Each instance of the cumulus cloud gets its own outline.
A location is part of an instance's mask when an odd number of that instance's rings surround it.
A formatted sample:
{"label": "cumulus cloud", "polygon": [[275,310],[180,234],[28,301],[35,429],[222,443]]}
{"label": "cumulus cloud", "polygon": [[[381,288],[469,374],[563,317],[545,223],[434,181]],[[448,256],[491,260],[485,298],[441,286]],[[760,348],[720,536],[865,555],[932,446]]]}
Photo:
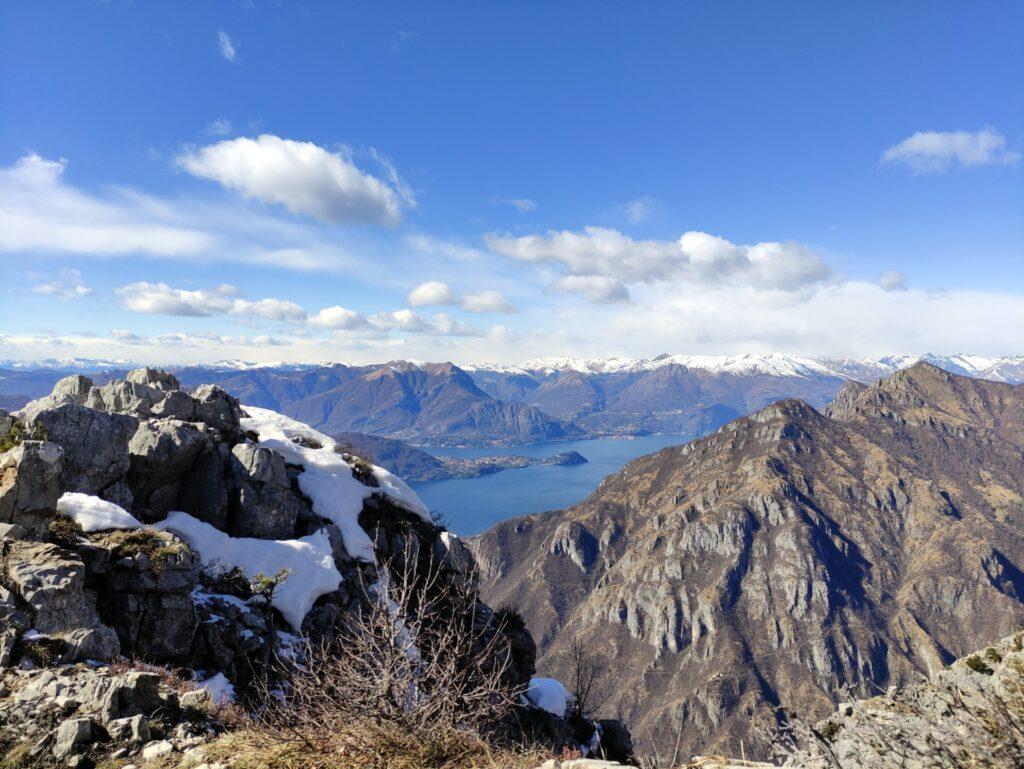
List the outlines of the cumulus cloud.
{"label": "cumulus cloud", "polygon": [[97,255],[147,254],[157,256],[196,256],[212,246],[214,240],[204,231],[178,225],[172,211],[143,196],[119,193],[103,198],[85,193],[65,183],[63,177],[67,164],[65,160],[50,160],[31,153],[19,159],[13,166],[0,168],[0,251],[50,251]]}
{"label": "cumulus cloud", "polygon": [[336,305],[321,310],[309,318],[310,325],[320,328],[336,330],[362,330],[370,327],[366,317],[358,312]]}
{"label": "cumulus cloud", "polygon": [[234,62],[237,58],[237,52],[235,44],[227,33],[223,31],[218,31],[218,46],[222,56],[229,62]]}
{"label": "cumulus cloud", "polygon": [[954,166],[969,168],[990,165],[1012,165],[1020,160],[1021,154],[1008,147],[1006,139],[999,131],[990,126],[974,132],[960,130],[947,132],[931,131],[917,132],[897,144],[886,149],[881,157],[884,163],[905,165],[918,174],[945,172]]}
{"label": "cumulus cloud", "polygon": [[464,294],[458,305],[467,312],[512,314],[517,312],[517,308],[499,292],[494,290],[486,290],[478,292]]}
{"label": "cumulus cloud", "polygon": [[447,284],[436,280],[432,280],[420,284],[411,290],[407,296],[407,301],[410,306],[416,307],[454,304],[456,300],[454,293]]}
{"label": "cumulus cloud", "polygon": [[300,142],[265,134],[254,139],[244,137],[223,141],[185,153],[177,158],[178,165],[194,176],[215,181],[244,197],[281,205],[294,214],[308,215],[326,222],[372,223],[387,226],[397,225],[402,220],[402,201],[399,192],[390,185],[360,170],[345,156],[331,152],[311,142]]}
{"label": "cumulus cloud", "polygon": [[596,304],[610,304],[627,302],[631,299],[627,287],[620,281],[606,276],[594,275],[569,275],[556,280],[549,285],[549,290],[559,293],[571,293],[581,295],[589,301]]}
{"label": "cumulus cloud", "polygon": [[82,283],[82,277],[80,271],[73,269],[66,269],[60,272],[60,279],[48,281],[42,276],[34,274],[28,276],[36,282],[31,289],[36,293],[52,296],[65,300],[78,299],[92,294],[93,290]]}
{"label": "cumulus cloud", "polygon": [[164,283],[135,282],[116,289],[125,308],[141,314],[202,317],[222,314],[266,320],[290,322],[303,322],[307,317],[305,310],[294,302],[270,298],[256,301],[250,301],[240,298],[238,288],[226,284],[207,290],[193,290],[175,289]]}
{"label": "cumulus cloud", "polygon": [[898,271],[886,271],[881,277],[879,281],[880,287],[887,291],[901,291],[908,289],[908,277],[906,273]]}
{"label": "cumulus cloud", "polygon": [[444,313],[439,313],[429,318],[423,317],[408,309],[403,309],[391,312],[377,313],[369,317],[369,321],[372,326],[383,331],[397,331],[416,334],[426,334],[438,336],[469,337],[481,336],[482,332],[475,328]]}
{"label": "cumulus cloud", "polygon": [[600,302],[623,301],[626,285],[640,283],[650,284],[664,282],[716,285],[753,286],[764,289],[791,291],[822,283],[830,276],[830,269],[817,254],[799,243],[764,242],[752,245],[737,245],[723,238],[696,231],[685,232],[677,241],[635,240],[614,229],[587,226],[581,232],[553,231],[544,236],[534,235],[519,237],[491,234],[485,237],[488,247],[495,253],[526,262],[562,265],[572,278],[605,278],[590,281],[558,279],[550,286],[553,290],[570,291],[596,297]]}

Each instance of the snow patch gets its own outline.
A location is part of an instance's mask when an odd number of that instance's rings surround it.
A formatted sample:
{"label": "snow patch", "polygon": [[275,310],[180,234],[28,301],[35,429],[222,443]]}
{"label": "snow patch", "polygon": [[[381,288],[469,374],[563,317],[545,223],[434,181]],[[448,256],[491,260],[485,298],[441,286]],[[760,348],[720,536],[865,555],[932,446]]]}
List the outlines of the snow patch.
{"label": "snow patch", "polygon": [[[302,423],[267,409],[245,406],[246,416],[241,423],[243,428],[259,435],[259,445],[273,449],[284,456],[286,462],[304,468],[297,480],[302,492],[312,500],[314,512],[336,524],[341,529],[346,549],[353,558],[374,562],[373,544],[369,536],[358,524],[358,516],[366,499],[377,493],[383,493],[399,506],[429,522],[429,509],[402,480],[382,468],[371,465],[373,475],[380,487],[367,487],[354,476],[352,465],[343,458],[332,438]],[[306,444],[296,443],[296,439]]]}
{"label": "snow patch", "polygon": [[526,696],[533,705],[546,711],[560,718],[564,718],[567,709],[573,698],[560,681],[549,678],[532,678],[526,693]]}
{"label": "snow patch", "polygon": [[215,704],[226,704],[235,700],[235,690],[233,685],[223,673],[218,673],[208,678],[199,682],[199,687],[207,691]]}
{"label": "snow patch", "polygon": [[62,495],[57,503],[57,511],[71,518],[87,533],[110,530],[141,528],[143,524],[120,506],[91,495],[73,492],[69,492]]}
{"label": "snow patch", "polygon": [[185,540],[200,556],[204,564],[218,564],[223,566],[240,568],[251,578],[261,573],[270,576],[285,568],[290,574],[274,593],[272,604],[294,630],[299,630],[306,615],[319,596],[335,591],[343,580],[335,565],[328,534],[323,528],[310,535],[295,540],[267,540],[251,538],[234,538],[184,512],[174,511],[154,527],[170,531]]}

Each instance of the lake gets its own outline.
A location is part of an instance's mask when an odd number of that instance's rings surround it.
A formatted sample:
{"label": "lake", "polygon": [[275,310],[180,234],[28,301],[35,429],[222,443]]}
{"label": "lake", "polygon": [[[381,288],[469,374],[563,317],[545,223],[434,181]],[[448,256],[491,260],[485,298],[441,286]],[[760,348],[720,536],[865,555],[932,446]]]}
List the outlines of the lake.
{"label": "lake", "polygon": [[431,510],[442,514],[451,530],[462,536],[474,535],[505,519],[530,513],[563,508],[581,501],[593,491],[604,477],[617,471],[631,460],[669,446],[687,443],[695,437],[683,435],[653,435],[634,438],[608,438],[574,441],[545,442],[523,446],[504,447],[425,449],[438,456],[469,458],[496,455],[521,455],[542,458],[573,450],[587,458],[588,464],[565,466],[539,465],[523,468],[506,470],[477,478],[422,482],[410,484]]}

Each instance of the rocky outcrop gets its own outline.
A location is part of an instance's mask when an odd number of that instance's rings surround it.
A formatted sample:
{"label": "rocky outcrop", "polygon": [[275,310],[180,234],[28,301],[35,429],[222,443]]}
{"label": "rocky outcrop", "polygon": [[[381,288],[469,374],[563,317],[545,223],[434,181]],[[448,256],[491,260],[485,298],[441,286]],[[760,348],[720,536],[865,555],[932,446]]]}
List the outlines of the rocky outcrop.
{"label": "rocky outcrop", "polygon": [[781,401],[697,441],[639,459],[606,480],[592,496],[572,509],[504,521],[473,542],[487,601],[518,605],[540,646],[539,669],[560,678],[570,673],[574,640],[606,660],[607,712],[623,715],[648,748],[681,742],[683,755],[720,750],[757,755],[781,705],[791,705],[817,717],[831,711],[844,691],[865,694],[913,679],[1024,623],[1024,388],[955,376],[924,363],[868,387],[849,386],[826,417],[802,401]]}
{"label": "rocky outcrop", "polygon": [[[63,761],[112,749],[133,751],[144,759],[188,747],[190,736],[176,698],[140,673],[126,683],[100,664],[127,658],[220,678],[243,698],[258,697],[268,676],[278,676],[288,660],[303,660],[307,640],[319,648],[331,643],[359,610],[383,599],[379,590],[410,565],[471,596],[473,628],[485,666],[502,665],[502,684],[512,691],[524,690],[535,670],[536,648],[530,634],[506,612],[496,612],[477,600],[474,558],[460,540],[431,522],[425,507],[399,479],[345,451],[326,436],[276,414],[242,409],[237,400],[215,386],[184,392],[173,375],[142,368],[100,386],[77,374],[59,381],[51,394],[0,420],[6,452],[0,453],[0,668],[10,683],[0,685],[0,743]],[[562,723],[558,747],[575,747],[580,736]],[[43,718],[44,698],[60,699],[59,719]],[[537,708],[523,704],[521,723]]]}

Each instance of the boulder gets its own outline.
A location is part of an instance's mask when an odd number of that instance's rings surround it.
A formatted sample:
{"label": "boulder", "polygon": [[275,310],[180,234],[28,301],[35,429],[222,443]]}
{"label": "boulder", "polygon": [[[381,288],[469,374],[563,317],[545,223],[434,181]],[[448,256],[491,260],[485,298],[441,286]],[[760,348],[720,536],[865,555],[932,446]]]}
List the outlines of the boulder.
{"label": "boulder", "polygon": [[148,721],[143,715],[139,714],[134,716],[111,720],[105,725],[110,739],[116,742],[125,742],[144,743],[150,741],[151,733]]}
{"label": "boulder", "polygon": [[24,421],[32,422],[38,413],[67,404],[84,405],[94,389],[93,381],[89,378],[81,375],[73,375],[59,380],[54,386],[50,394],[30,402],[19,412]]}
{"label": "boulder", "polygon": [[27,538],[28,532],[24,527],[17,524],[4,523],[0,523],[0,539],[23,540]]}
{"label": "boulder", "polygon": [[151,410],[151,415],[156,418],[171,418],[189,421],[194,420],[195,410],[195,402],[191,396],[181,390],[174,390],[168,392],[165,398],[154,405]]}
{"label": "boulder", "polygon": [[227,445],[221,443],[210,447],[201,453],[192,469],[182,482],[178,492],[177,508],[222,530],[227,530],[231,484],[230,451]]}
{"label": "boulder", "polygon": [[14,589],[28,606],[32,615],[32,626],[38,633],[63,637],[68,646],[67,660],[86,659],[107,659],[117,655],[120,650],[116,635],[110,628],[103,626],[96,611],[93,595],[84,589],[85,565],[75,554],[51,544],[14,541],[7,546],[7,578]]}
{"label": "boulder", "polygon": [[126,375],[125,381],[136,384],[147,385],[156,389],[166,391],[179,390],[181,389],[179,380],[170,373],[146,367],[133,370]]}
{"label": "boulder", "polygon": [[238,400],[219,387],[212,385],[201,385],[194,391],[195,411],[195,420],[203,422],[212,428],[225,435],[236,435],[240,433],[240,422],[242,411]]}
{"label": "boulder", "polygon": [[126,414],[142,418],[150,418],[153,407],[167,396],[164,392],[148,385],[135,383],[123,380],[115,380],[101,387],[93,388],[84,404],[89,407],[110,413]]}
{"label": "boulder", "polygon": [[130,466],[128,480],[135,497],[137,510],[147,508],[159,519],[177,504],[177,493],[181,482],[192,469],[201,453],[210,446],[210,438],[194,424],[177,420],[169,419],[158,421],[142,421],[129,442]]}
{"label": "boulder", "polygon": [[60,446],[64,455],[64,466],[62,478],[62,490],[98,495],[125,475],[130,467],[128,445],[138,426],[137,420],[130,416],[109,414],[74,403],[66,404],[39,412],[32,423],[41,427],[50,441]]}
{"label": "boulder", "polygon": [[57,501],[62,492],[60,482],[64,464],[62,448],[53,443],[41,441],[25,441],[19,445],[0,455],[0,523],[18,524],[26,529],[30,535],[40,536],[45,532],[47,522],[55,513]]}
{"label": "boulder", "polygon": [[238,492],[238,502],[231,533],[235,536],[269,539],[288,539],[294,536],[296,521],[302,506],[293,493],[287,474],[283,457],[270,449],[257,446],[250,440],[232,447],[232,468]]}
{"label": "boulder", "polygon": [[58,726],[55,735],[52,751],[55,758],[63,759],[69,756],[78,746],[90,743],[93,738],[93,724],[89,718],[72,718],[64,721]]}

